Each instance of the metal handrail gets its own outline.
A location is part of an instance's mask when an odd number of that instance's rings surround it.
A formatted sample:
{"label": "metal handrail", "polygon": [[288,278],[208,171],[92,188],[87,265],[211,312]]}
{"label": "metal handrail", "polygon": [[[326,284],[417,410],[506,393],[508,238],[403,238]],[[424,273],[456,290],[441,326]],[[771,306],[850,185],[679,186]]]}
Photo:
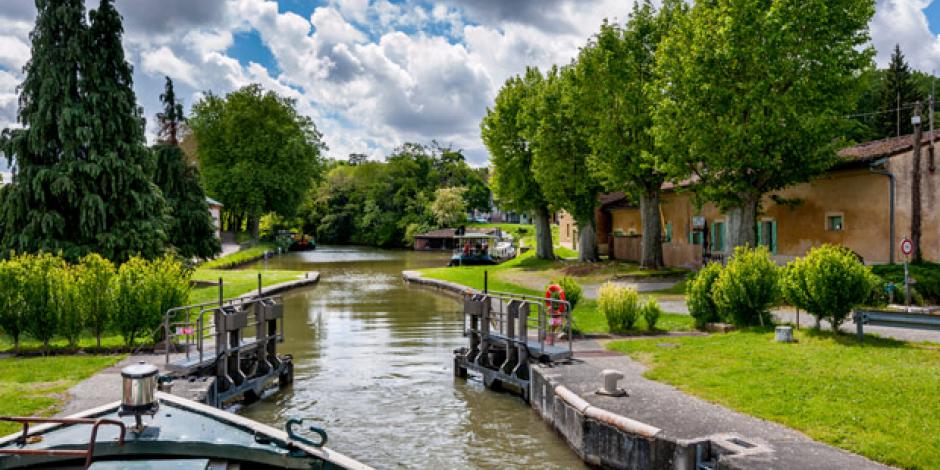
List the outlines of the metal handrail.
{"label": "metal handrail", "polygon": [[24,445],[28,442],[29,428],[29,423],[47,423],[67,425],[82,424],[92,424],[92,429],[88,447],[84,450],[36,449],[8,449],[0,448],[0,454],[13,455],[42,455],[72,457],[86,457],[84,468],[89,468],[93,460],[98,428],[102,425],[113,425],[120,428],[118,444],[123,446],[126,432],[126,427],[123,422],[111,419],[100,418],[96,419],[88,418],[55,418],[33,417],[0,417],[0,421],[21,423],[23,428],[21,437],[17,439],[17,444]]}
{"label": "metal handrail", "polygon": [[[536,306],[536,323],[538,335],[539,349],[540,354],[545,351],[545,339],[548,333],[548,316],[546,310],[546,304],[553,306],[552,310],[557,310],[559,306],[564,306],[564,311],[561,315],[564,320],[563,331],[567,331],[568,352],[573,354],[571,303],[565,300],[555,299],[523,294],[490,291],[485,293],[479,292],[465,294],[466,298],[472,297],[491,298],[503,301],[519,300]],[[465,323],[464,327],[465,333],[481,333],[470,331]],[[530,316],[525,320],[530,323],[532,313],[530,308]],[[527,343],[527,338],[523,338],[522,342]],[[500,317],[499,322],[506,321]]]}

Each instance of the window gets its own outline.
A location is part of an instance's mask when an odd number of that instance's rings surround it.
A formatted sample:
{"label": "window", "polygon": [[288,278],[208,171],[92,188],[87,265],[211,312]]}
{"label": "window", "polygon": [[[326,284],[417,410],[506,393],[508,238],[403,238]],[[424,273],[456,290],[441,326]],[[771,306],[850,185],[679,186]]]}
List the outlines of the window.
{"label": "window", "polygon": [[712,252],[721,252],[725,251],[725,222],[721,222],[714,222],[712,225],[712,230],[711,234],[712,238]]}
{"label": "window", "polygon": [[669,244],[672,240],[672,226],[671,222],[667,222],[665,226],[664,242]]}
{"label": "window", "polygon": [[776,221],[770,220],[764,220],[757,223],[757,241],[759,246],[765,246],[773,255],[777,254],[777,230]]}
{"label": "window", "polygon": [[827,231],[844,231],[844,220],[842,214],[833,214],[831,215],[827,215]]}
{"label": "window", "polygon": [[693,245],[703,245],[703,237],[704,233],[701,231],[697,231],[693,230],[689,234],[689,243]]}

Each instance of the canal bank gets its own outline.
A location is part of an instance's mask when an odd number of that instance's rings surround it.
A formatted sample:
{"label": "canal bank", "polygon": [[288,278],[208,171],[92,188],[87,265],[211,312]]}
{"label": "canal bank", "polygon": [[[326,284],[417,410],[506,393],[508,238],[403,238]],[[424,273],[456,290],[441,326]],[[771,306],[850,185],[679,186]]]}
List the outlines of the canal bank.
{"label": "canal bank", "polygon": [[[879,469],[890,468],[859,456],[813,440],[792,429],[733,411],[688,395],[668,385],[646,379],[643,375],[645,367],[624,355],[606,350],[601,343],[589,339],[575,342],[575,360],[566,363],[533,366],[529,392],[531,407],[558,432],[578,455],[589,464],[608,468],[696,470],[701,463],[716,468],[751,469],[755,468],[804,469],[850,468],[855,469]],[[406,271],[401,274],[406,282],[436,289],[452,295],[476,291],[457,283],[425,278],[415,271]],[[626,396],[616,397],[596,393],[604,384],[604,372],[622,374]]]}

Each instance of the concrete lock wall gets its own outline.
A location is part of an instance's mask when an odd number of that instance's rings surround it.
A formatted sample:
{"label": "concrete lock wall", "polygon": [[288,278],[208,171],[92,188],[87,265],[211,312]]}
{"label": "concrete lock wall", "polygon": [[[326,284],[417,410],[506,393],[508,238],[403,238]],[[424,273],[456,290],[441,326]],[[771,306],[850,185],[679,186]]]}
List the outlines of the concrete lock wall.
{"label": "concrete lock wall", "polygon": [[576,394],[557,382],[550,369],[533,366],[530,384],[530,403],[533,409],[561,435],[575,452],[587,463],[605,468],[624,469],[661,469],[694,470],[694,448],[680,445],[675,441],[665,437],[659,429],[609,412],[591,405]]}

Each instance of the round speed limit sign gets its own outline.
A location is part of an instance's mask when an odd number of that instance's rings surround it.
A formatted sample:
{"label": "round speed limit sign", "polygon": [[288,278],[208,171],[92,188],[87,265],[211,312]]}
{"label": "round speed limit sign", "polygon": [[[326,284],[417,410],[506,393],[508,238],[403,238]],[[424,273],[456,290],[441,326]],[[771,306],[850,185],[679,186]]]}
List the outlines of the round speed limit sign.
{"label": "round speed limit sign", "polygon": [[900,246],[902,253],[906,256],[910,256],[913,252],[913,242],[909,239],[902,239]]}

